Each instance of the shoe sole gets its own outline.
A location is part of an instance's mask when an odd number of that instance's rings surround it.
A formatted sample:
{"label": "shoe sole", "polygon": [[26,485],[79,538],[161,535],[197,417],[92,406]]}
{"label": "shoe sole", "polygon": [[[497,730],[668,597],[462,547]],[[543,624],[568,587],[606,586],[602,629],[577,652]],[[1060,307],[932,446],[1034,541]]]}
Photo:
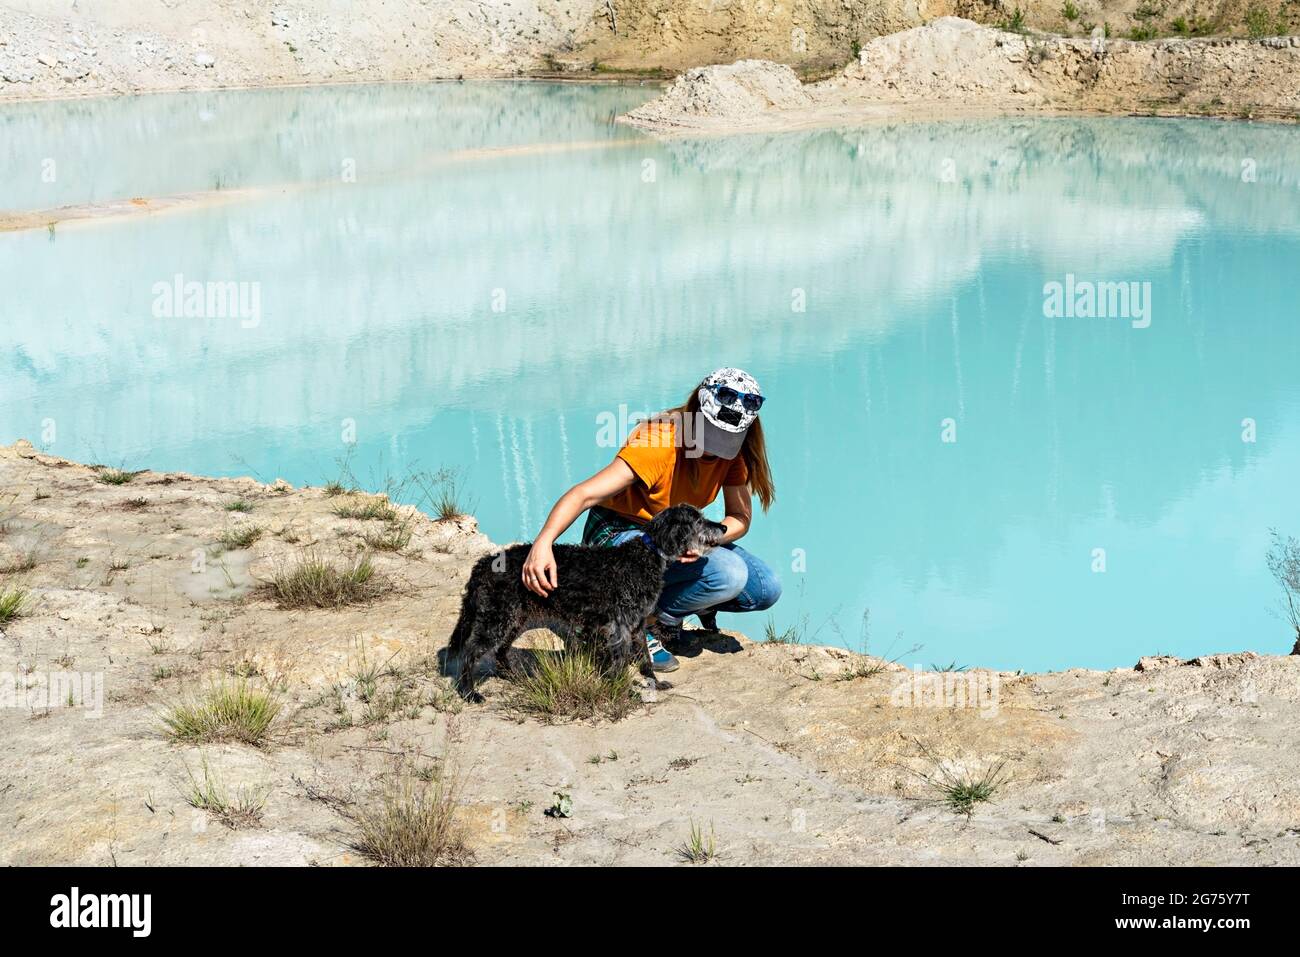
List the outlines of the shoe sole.
{"label": "shoe sole", "polygon": [[656,673],[670,673],[676,671],[680,666],[678,662],[674,661],[673,662],[664,664],[665,665],[652,664],[652,670]]}

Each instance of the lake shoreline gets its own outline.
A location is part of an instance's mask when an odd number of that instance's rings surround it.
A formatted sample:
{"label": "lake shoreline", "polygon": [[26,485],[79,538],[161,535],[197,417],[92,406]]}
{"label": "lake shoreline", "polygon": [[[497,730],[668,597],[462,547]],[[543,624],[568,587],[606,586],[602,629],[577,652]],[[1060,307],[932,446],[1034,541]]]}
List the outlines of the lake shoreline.
{"label": "lake shoreline", "polygon": [[[448,678],[433,667],[454,624],[461,587],[475,558],[496,548],[469,518],[441,521],[361,492],[147,471],[126,473],[78,464],[19,443],[0,449],[0,483],[10,492],[0,544],[0,589],[22,588],[31,596],[24,613],[0,626],[0,672],[17,677],[27,696],[3,711],[5,758],[16,783],[0,813],[7,835],[0,858],[6,864],[358,864],[366,861],[345,848],[350,822],[321,792],[365,804],[395,759],[457,745],[471,761],[461,812],[478,862],[671,863],[689,819],[713,822],[729,863],[1300,864],[1300,843],[1290,831],[1300,807],[1300,746],[1290,729],[1300,690],[1300,657],[1231,653],[1186,660],[1148,656],[1132,668],[1023,674],[985,671],[923,673],[834,647],[754,643],[737,632],[712,633],[658,696],[620,721],[543,723],[511,714],[509,681],[488,677],[484,704],[461,706],[442,696]],[[275,690],[295,717],[271,746],[176,744],[160,731],[160,710],[234,674]],[[365,551],[393,588],[364,603],[330,610],[282,609],[258,585],[308,552],[343,562]],[[184,772],[202,760],[229,783],[270,788],[262,821],[252,829],[205,826],[206,814],[186,805]],[[409,707],[377,717],[356,697],[358,661],[385,662],[421,692]],[[976,776],[1001,767],[1008,777],[990,802],[957,814],[932,784],[940,767]],[[87,716],[50,699],[33,707],[42,676],[64,672],[98,675],[103,711]],[[573,837],[556,846],[557,822],[541,813],[557,787],[574,795]],[[369,543],[396,523],[410,536],[400,551],[375,550]],[[340,504],[364,502],[389,517],[360,518]],[[790,807],[801,808],[809,829],[790,828]],[[533,632],[531,643],[555,648],[554,638]],[[168,828],[169,811],[188,826]]]}

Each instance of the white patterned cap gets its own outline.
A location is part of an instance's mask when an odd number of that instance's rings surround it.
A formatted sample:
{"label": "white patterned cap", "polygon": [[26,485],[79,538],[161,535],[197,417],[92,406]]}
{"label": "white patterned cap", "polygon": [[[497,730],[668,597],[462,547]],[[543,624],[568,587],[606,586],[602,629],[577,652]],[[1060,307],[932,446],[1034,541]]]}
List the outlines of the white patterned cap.
{"label": "white patterned cap", "polygon": [[739,454],[748,430],[757,417],[757,411],[746,408],[742,400],[737,397],[725,403],[717,396],[719,387],[726,387],[741,395],[762,395],[759,385],[754,378],[744,371],[736,368],[720,368],[709,374],[699,386],[698,395],[702,416],[700,427],[700,443],[704,453],[732,460]]}

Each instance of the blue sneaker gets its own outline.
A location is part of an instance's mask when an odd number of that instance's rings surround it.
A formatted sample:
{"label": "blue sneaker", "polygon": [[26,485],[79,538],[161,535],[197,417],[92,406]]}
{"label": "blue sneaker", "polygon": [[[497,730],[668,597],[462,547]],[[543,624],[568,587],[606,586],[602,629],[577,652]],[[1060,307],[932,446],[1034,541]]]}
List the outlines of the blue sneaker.
{"label": "blue sneaker", "polygon": [[646,639],[653,670],[657,673],[665,673],[672,672],[678,669],[679,665],[678,659],[668,651],[660,640],[651,633],[647,633]]}

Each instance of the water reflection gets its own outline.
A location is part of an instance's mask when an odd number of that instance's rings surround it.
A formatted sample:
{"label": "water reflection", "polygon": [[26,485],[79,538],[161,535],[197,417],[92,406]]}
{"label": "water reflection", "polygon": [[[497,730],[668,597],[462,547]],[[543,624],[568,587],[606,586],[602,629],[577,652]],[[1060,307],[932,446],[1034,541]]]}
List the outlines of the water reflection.
{"label": "water reflection", "polygon": [[[413,464],[466,468],[486,530],[499,540],[531,537],[558,492],[613,454],[595,444],[599,412],[666,407],[714,365],[744,364],[773,397],[765,409],[779,487],[777,508],[754,529],[753,546],[786,567],[795,548],[807,553],[807,573],[788,572],[782,622],[808,615],[821,640],[856,641],[862,609],[871,607],[876,650],[922,642],[917,660],[1032,668],[1128,664],[1140,653],[1286,648],[1262,559],[1269,526],[1300,528],[1300,508],[1285,490],[1300,460],[1294,361],[1299,349],[1292,264],[1300,251],[1297,130],[1239,124],[1127,120],[997,120],[660,143],[607,124],[609,111],[643,91],[494,85],[439,88],[439,114],[464,119],[441,130],[360,116],[343,127],[371,129],[386,158],[489,145],[609,139],[609,148],[515,154],[436,167],[393,161],[384,174],[251,204],[44,234],[0,235],[0,281],[8,292],[0,337],[0,440],[38,435],[42,419],[58,421],[57,453],[159,467],[319,482],[333,475],[343,419],[357,421],[359,470],[399,472]],[[1154,321],[1141,331],[1122,320],[1043,318],[1042,284],[1066,276],[1151,282]],[[150,288],[174,276],[260,282],[263,319],[254,330],[220,319],[154,319]],[[327,137],[269,153],[295,162],[243,167],[238,175],[278,181],[329,167],[338,141]],[[417,87],[339,93],[338,113],[404,117],[421,102]],[[258,140],[256,128],[225,136],[228,156],[243,156]],[[1241,442],[1242,419],[1258,422],[1258,442]],[[954,420],[957,442],[940,442],[942,420]],[[1107,572],[1091,572],[1096,548],[1106,549]]]}

